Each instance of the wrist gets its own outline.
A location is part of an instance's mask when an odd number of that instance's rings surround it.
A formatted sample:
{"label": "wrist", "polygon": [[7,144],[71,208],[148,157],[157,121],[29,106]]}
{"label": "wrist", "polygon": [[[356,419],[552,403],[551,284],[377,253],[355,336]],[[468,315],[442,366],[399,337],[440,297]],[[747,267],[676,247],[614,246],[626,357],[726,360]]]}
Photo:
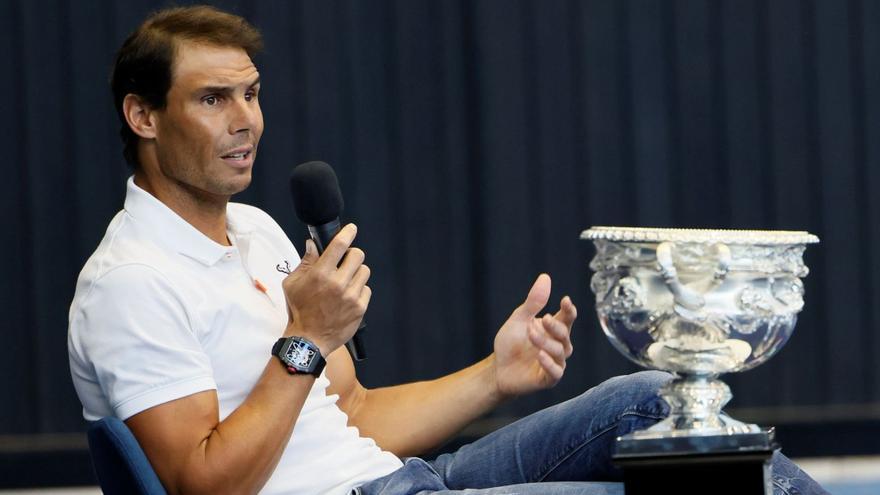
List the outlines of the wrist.
{"label": "wrist", "polygon": [[282,336],[283,337],[300,337],[308,340],[318,348],[322,356],[326,358],[337,346],[333,346],[325,340],[311,335],[298,325],[291,323],[286,328]]}
{"label": "wrist", "polygon": [[493,404],[499,404],[511,399],[514,395],[502,389],[499,378],[499,370],[497,364],[497,360],[494,352],[482,360],[486,370],[486,389],[490,391],[490,399]]}

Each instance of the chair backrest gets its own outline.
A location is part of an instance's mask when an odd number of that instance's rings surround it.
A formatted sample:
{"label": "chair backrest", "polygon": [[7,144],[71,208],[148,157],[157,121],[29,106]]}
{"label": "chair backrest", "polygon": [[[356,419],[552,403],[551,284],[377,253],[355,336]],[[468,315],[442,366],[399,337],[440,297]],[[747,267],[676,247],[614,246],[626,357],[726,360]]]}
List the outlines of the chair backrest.
{"label": "chair backrest", "polygon": [[122,494],[166,495],[166,491],[134,436],[122,420],[112,417],[106,417],[90,425],[87,433],[90,452],[98,480],[104,493],[109,495]]}

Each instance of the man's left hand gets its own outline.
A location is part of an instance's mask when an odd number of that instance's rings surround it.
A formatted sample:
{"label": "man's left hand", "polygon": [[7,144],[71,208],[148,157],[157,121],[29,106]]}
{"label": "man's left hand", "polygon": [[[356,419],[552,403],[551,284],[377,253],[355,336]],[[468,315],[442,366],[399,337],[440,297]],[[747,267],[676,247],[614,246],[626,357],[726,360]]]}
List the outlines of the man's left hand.
{"label": "man's left hand", "polygon": [[546,314],[539,318],[538,314],[548,304],[551,288],[551,279],[547,274],[541,274],[532,286],[524,303],[515,309],[496,335],[494,342],[495,358],[494,362],[496,383],[499,393],[503,396],[514,396],[550,387],[554,385],[562,378],[566,364],[566,360],[572,353],[573,349],[570,338],[571,327],[577,315],[576,309],[568,295],[561,300],[559,310],[555,315]]}

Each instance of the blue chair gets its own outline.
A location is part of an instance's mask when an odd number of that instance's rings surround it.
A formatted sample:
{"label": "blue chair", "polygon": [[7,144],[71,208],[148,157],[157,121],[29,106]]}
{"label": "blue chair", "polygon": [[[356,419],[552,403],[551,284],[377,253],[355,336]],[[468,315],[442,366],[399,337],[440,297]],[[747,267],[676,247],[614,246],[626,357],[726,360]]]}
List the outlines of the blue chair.
{"label": "blue chair", "polygon": [[166,495],[166,491],[134,436],[122,420],[114,417],[106,417],[90,425],[87,433],[90,452],[97,478],[104,493],[109,495],[120,494]]}

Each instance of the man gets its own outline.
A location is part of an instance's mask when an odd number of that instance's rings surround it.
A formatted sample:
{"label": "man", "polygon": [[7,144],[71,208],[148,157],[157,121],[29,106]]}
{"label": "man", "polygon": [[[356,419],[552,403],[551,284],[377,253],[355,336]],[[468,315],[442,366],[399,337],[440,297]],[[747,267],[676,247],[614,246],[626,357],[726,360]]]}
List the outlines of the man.
{"label": "man", "polygon": [[[666,414],[666,406],[654,393],[668,375],[649,372],[613,379],[570,401],[538,413],[432,462],[408,457],[429,451],[505,399],[555,385],[561,377],[572,351],[569,333],[577,311],[566,296],[555,314],[537,317],[549,300],[550,278],[541,274],[522,303],[498,331],[492,355],[473,366],[437,380],[367,391],[357,380],[353,363],[342,345],[352,336],[370,301],[369,274],[362,251],[351,247],[357,227],[346,225],[319,258],[310,240],[302,260],[274,220],[255,208],[229,202],[232,195],[248,187],[263,127],[259,101],[260,77],[251,57],[262,47],[259,33],[241,18],[207,7],[172,8],[153,15],[123,44],[111,79],[128,161],[134,166],[123,210],[113,219],[101,243],[82,271],[71,308],[69,340],[71,372],[88,421],[112,415],[122,418],[134,433],[169,493],[430,493],[477,488],[482,493],[622,493],[621,484],[574,482],[615,479],[608,457],[613,436],[654,423]],[[275,269],[276,265],[295,268],[289,275]]]}

